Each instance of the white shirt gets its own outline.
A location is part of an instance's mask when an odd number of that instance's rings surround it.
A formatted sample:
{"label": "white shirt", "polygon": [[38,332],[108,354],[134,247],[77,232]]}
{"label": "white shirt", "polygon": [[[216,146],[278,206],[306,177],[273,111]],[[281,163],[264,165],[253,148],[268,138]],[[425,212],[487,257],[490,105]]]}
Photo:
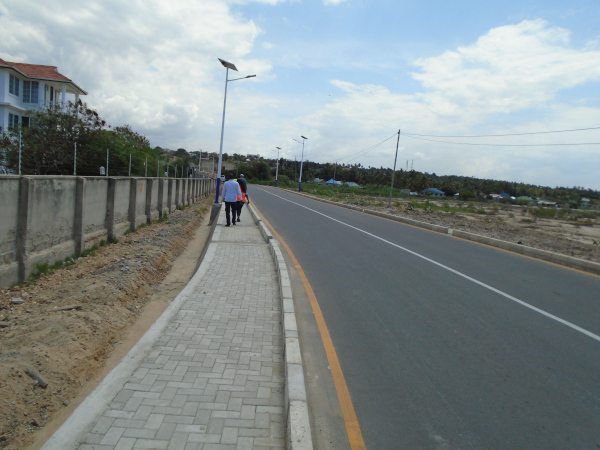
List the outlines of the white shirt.
{"label": "white shirt", "polygon": [[225,182],[223,186],[222,197],[224,202],[234,202],[238,200],[238,195],[241,200],[242,194],[239,183],[232,179]]}

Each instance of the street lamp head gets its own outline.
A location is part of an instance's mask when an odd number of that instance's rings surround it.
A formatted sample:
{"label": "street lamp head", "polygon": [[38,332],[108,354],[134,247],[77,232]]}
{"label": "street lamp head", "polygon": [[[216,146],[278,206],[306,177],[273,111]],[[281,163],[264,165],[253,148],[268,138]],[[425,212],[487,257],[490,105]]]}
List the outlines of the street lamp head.
{"label": "street lamp head", "polygon": [[249,75],[244,78],[249,78],[256,77],[256,75]]}
{"label": "street lamp head", "polygon": [[309,139],[307,137],[303,136],[301,136],[301,138],[305,139]]}
{"label": "street lamp head", "polygon": [[275,147],[279,150],[282,148],[279,147]]}
{"label": "street lamp head", "polygon": [[236,71],[238,71],[234,64],[231,63],[226,61],[219,58],[218,58],[222,65],[227,68]]}

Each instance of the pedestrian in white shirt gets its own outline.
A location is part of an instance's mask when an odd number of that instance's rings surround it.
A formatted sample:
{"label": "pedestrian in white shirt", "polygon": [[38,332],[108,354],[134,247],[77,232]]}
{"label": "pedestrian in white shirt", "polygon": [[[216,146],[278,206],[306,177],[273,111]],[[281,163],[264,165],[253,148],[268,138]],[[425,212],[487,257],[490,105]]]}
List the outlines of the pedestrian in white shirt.
{"label": "pedestrian in white shirt", "polygon": [[232,213],[233,217],[232,224],[236,225],[237,199],[242,197],[242,193],[239,184],[233,178],[231,174],[227,176],[227,181],[224,183],[222,193],[222,199],[225,203],[226,209],[226,226],[229,227],[231,222],[230,220],[230,216]]}

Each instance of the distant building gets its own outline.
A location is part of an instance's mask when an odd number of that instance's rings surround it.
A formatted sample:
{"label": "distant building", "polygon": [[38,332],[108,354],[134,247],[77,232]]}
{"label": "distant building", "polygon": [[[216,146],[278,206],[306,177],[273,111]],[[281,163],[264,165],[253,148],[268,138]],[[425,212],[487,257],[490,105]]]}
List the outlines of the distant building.
{"label": "distant building", "polygon": [[74,95],[74,102],[78,101],[80,95],[87,95],[87,93],[68,78],[58,72],[57,68],[53,66],[7,62],[0,58],[0,132],[12,127],[20,126],[29,126],[29,119],[26,115],[26,111],[41,108],[53,103],[66,104],[67,100],[67,94]]}
{"label": "distant building", "polygon": [[348,187],[359,188],[360,188],[360,185],[354,182],[344,182],[344,186]]}
{"label": "distant building", "polygon": [[442,191],[435,188],[426,188],[428,189],[424,189],[420,192],[424,195],[426,195],[438,197],[444,197],[445,195],[446,194]]}

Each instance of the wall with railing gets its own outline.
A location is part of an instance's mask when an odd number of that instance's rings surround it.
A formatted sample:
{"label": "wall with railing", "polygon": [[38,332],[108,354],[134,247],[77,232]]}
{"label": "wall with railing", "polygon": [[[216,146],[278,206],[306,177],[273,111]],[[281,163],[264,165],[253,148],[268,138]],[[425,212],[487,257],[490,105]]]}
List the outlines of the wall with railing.
{"label": "wall with railing", "polygon": [[196,200],[214,193],[217,181],[213,178],[150,178],[47,176],[24,176],[0,175],[0,287],[7,287],[26,280],[38,263],[47,262],[51,264],[72,255],[79,256],[83,250],[102,240],[109,242],[121,236],[128,230],[134,231],[137,227],[170,213],[180,206],[193,204]]}

